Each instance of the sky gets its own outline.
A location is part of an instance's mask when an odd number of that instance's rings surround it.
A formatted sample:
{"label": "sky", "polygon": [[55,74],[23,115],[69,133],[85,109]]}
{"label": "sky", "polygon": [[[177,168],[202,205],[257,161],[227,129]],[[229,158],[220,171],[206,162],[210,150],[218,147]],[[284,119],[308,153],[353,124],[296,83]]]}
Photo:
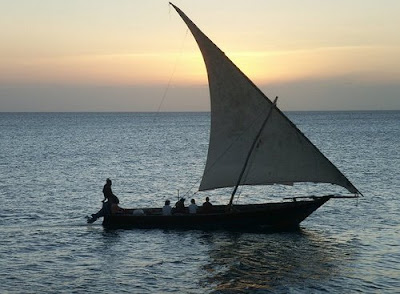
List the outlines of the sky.
{"label": "sky", "polygon": [[[0,0],[0,112],[57,111],[210,111],[206,70],[196,43],[179,16],[166,1],[156,0],[39,0]],[[250,0],[246,1],[226,0],[176,0],[172,2],[182,9],[268,97],[279,96],[278,106],[284,111],[295,110],[400,110],[400,0],[302,0]]]}

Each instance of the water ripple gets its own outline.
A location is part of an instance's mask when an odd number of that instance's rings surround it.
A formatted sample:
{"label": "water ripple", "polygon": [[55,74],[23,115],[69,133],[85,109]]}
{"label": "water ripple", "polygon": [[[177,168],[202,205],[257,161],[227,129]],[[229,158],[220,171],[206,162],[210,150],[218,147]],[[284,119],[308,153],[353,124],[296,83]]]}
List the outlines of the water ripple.
{"label": "water ripple", "polygon": [[[333,162],[359,187],[366,197],[355,201],[331,200],[303,223],[300,232],[267,234],[189,231],[143,230],[106,230],[98,223],[86,225],[84,217],[101,207],[102,186],[106,177],[114,178],[114,190],[124,206],[161,206],[166,198],[176,199],[178,191],[184,193],[197,182],[201,175],[207,150],[209,113],[158,114],[110,113],[86,114],[0,114],[0,171],[0,195],[3,205],[0,209],[0,292],[7,293],[319,293],[396,293],[400,287],[400,242],[400,225],[398,192],[400,188],[400,112],[324,112],[294,113],[287,114]],[[264,201],[258,196],[267,194],[270,198],[315,192],[316,186],[295,185],[294,192],[291,187],[259,187],[243,189],[239,201]],[[227,203],[230,191],[207,192],[214,203]],[[200,201],[207,195],[198,194],[196,200]]]}

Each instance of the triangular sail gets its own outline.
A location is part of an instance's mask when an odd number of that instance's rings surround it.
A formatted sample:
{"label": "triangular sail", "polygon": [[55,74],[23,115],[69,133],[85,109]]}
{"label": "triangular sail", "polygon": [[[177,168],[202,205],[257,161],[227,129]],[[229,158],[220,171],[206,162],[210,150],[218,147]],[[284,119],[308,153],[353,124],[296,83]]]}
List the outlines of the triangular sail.
{"label": "triangular sail", "polygon": [[245,185],[290,184],[297,182],[333,183],[342,186],[352,193],[360,193],[350,182],[296,127],[232,62],[179,8],[171,4],[176,10],[185,22],[195,38],[202,53],[207,69],[211,103],[211,124],[210,141],[206,165],[199,190],[206,190],[218,188],[235,186],[251,146],[265,119],[271,107],[273,107],[271,115],[252,154],[243,178],[240,184]]}

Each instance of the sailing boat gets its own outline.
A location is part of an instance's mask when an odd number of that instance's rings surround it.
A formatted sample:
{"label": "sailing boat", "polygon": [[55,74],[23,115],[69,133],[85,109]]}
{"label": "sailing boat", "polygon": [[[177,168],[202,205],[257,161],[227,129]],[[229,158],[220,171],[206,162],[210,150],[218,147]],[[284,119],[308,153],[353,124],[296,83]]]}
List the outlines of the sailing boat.
{"label": "sailing boat", "polygon": [[[170,3],[186,24],[194,37],[201,51],[207,70],[211,103],[211,126],[209,146],[206,164],[199,191],[230,187],[234,187],[228,205],[215,205],[211,212],[202,211],[201,206],[196,214],[178,213],[163,217],[161,208],[148,208],[136,209],[141,213],[135,213],[135,209],[122,209],[104,217],[103,226],[127,226],[137,228],[208,228],[225,229],[262,228],[283,230],[297,228],[301,222],[322,205],[332,198],[353,198],[362,195],[359,191],[278,108],[276,104],[277,100],[271,101],[178,7]],[[239,185],[271,185],[275,184],[290,185],[300,182],[329,183],[342,186],[354,195],[348,196],[338,196],[332,195],[320,196],[292,197],[281,202],[239,205],[232,203]]]}

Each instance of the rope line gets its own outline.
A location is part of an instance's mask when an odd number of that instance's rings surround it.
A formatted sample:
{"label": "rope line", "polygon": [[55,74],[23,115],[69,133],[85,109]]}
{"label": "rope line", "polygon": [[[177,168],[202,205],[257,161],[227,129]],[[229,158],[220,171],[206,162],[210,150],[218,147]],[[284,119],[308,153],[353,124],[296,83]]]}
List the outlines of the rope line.
{"label": "rope line", "polygon": [[169,89],[173,78],[176,71],[177,65],[179,60],[182,55],[183,50],[184,46],[188,33],[189,29],[186,29],[186,31],[184,39],[183,39],[179,53],[176,57],[173,69],[168,82],[165,89],[158,107],[157,112],[158,113],[159,113],[162,106],[167,95],[167,93]]}

